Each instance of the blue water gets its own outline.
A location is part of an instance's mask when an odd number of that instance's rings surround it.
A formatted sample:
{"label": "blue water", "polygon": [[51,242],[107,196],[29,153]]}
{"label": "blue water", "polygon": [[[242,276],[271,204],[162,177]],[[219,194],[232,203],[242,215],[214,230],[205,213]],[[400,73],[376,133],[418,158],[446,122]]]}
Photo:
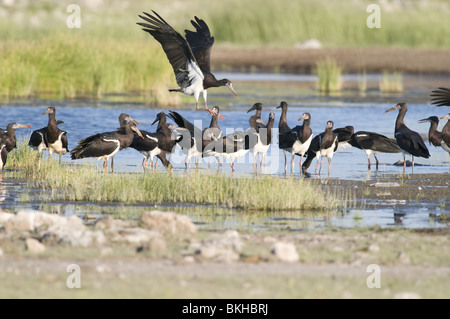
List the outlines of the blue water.
{"label": "blue water", "polygon": [[[277,132],[280,110],[276,108],[281,100],[288,101],[288,124],[292,127],[299,124],[297,120],[305,112],[311,113],[311,127],[314,134],[323,133],[327,120],[334,120],[335,128],[353,125],[356,131],[362,130],[376,132],[390,137],[394,137],[394,124],[398,112],[383,112],[408,97],[396,96],[391,103],[377,102],[347,102],[339,100],[327,100],[322,97],[303,99],[302,88],[296,93],[295,87],[286,86],[286,93],[279,84],[271,93],[265,89],[258,94],[258,86],[253,87],[246,82],[253,80],[243,78],[240,86],[248,89],[239,91],[239,98],[235,98],[224,88],[208,93],[209,106],[219,105],[226,120],[219,120],[219,125],[226,134],[236,130],[246,130],[249,126],[248,120],[253,113],[246,112],[256,102],[263,102],[262,119],[266,121],[271,111],[276,114],[275,122],[274,141],[267,155],[265,168],[257,173],[284,177],[284,156],[277,146]],[[302,212],[255,217],[243,217],[242,212],[214,209],[217,219],[204,219],[204,210],[192,207],[186,211],[184,206],[162,207],[157,209],[175,210],[190,215],[202,227],[209,229],[244,229],[248,230],[271,229],[313,229],[330,224],[339,227],[348,227],[378,225],[389,227],[397,225],[414,228],[423,227],[448,227],[430,219],[430,213],[443,213],[440,203],[416,205],[411,210],[406,202],[394,205],[388,205],[375,210],[363,210],[351,209],[345,214],[337,216],[306,215]],[[69,150],[74,147],[78,140],[93,134],[115,130],[118,126],[118,115],[124,111],[141,123],[140,129],[152,132],[156,130],[156,125],[151,125],[159,112],[171,109],[153,109],[140,102],[127,103],[126,95],[121,102],[104,102],[44,100],[11,101],[0,106],[1,118],[0,127],[5,128],[9,122],[17,122],[33,126],[28,129],[19,129],[15,132],[19,139],[28,140],[32,131],[47,125],[48,115],[41,115],[50,104],[56,107],[56,118],[65,122],[59,127],[68,132]],[[371,170],[367,170],[367,158],[364,152],[355,148],[347,148],[338,151],[333,157],[329,178],[325,159],[321,177],[314,174],[315,159],[309,168],[312,178],[358,180],[375,180],[383,174],[403,174],[403,166],[392,165],[402,158],[402,154],[378,154],[380,165],[377,171],[373,165]],[[418,124],[418,120],[434,115],[440,117],[448,113],[448,108],[437,107],[424,103],[410,102],[404,124],[423,135],[431,155],[430,159],[416,158],[414,173],[448,173],[450,169],[450,156],[443,149],[428,145],[427,139],[429,124]],[[12,184],[4,177],[0,191],[14,194],[3,197],[2,207],[8,209],[34,208],[49,211],[56,209],[65,215],[103,212],[97,206],[79,205],[71,203],[27,204],[20,201],[20,185]],[[115,172],[142,172],[142,154],[130,148],[119,152],[114,159]],[[209,126],[210,117],[205,110],[195,111],[191,97],[182,97],[189,104],[177,112],[201,128]],[[253,175],[253,154],[249,153],[236,161],[236,175],[249,176]],[[170,158],[175,172],[184,172],[184,155],[178,147]],[[208,158],[200,161],[200,170],[217,170],[216,160],[212,158],[208,169]],[[66,163],[94,162],[102,170],[102,162],[91,159],[72,161],[67,153],[61,159]],[[299,156],[295,160],[294,176],[299,176]],[[226,162],[220,170],[226,174],[232,173],[230,167]],[[268,102],[263,98],[270,94],[274,95]],[[411,168],[407,166],[406,173],[411,175]],[[159,162],[158,170],[165,170]],[[272,81],[282,82],[283,78]],[[439,129],[446,123],[441,122]],[[288,163],[288,175],[291,170]],[[286,81],[294,80],[288,77]],[[150,203],[148,208],[154,208]]]}

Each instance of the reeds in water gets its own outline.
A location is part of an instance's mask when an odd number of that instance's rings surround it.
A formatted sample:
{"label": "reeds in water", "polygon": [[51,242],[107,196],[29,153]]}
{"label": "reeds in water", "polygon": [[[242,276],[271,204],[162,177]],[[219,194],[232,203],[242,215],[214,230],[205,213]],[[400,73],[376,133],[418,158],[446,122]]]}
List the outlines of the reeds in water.
{"label": "reeds in water", "polygon": [[342,69],[337,63],[334,59],[328,57],[324,60],[319,61],[316,63],[317,85],[316,85],[319,92],[326,94],[335,93],[340,91],[342,87]]}
{"label": "reeds in water", "polygon": [[384,71],[379,83],[379,89],[381,93],[399,93],[403,92],[403,81],[402,74],[398,72],[389,73],[388,71]]}

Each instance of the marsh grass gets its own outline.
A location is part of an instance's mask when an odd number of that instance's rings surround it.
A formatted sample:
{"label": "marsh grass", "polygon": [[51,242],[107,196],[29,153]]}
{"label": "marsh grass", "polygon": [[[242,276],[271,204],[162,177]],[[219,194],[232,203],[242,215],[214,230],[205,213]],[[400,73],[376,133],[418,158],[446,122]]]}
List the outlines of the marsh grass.
{"label": "marsh grass", "polygon": [[393,72],[391,73],[387,71],[384,71],[379,83],[379,89],[381,93],[399,93],[403,92],[403,81],[402,74],[398,72]]}
{"label": "marsh grass", "polygon": [[163,172],[141,174],[133,173],[104,173],[88,163],[81,165],[64,164],[60,165],[56,159],[51,160],[43,159],[39,170],[35,151],[30,149],[25,143],[19,143],[17,149],[10,153],[11,160],[7,162],[8,176],[25,179],[33,186],[52,190],[53,199],[76,201],[107,202],[137,203],[143,202],[159,204],[168,202],[206,204],[249,210],[277,211],[282,210],[326,210],[346,207],[352,200],[352,195],[342,194],[328,190],[317,182],[305,179],[285,178],[279,178],[270,176],[258,177],[234,177],[219,173],[205,173],[195,172],[178,175]]}
{"label": "marsh grass", "polygon": [[316,64],[317,84],[316,86],[319,92],[326,94],[335,93],[340,91],[342,87],[342,69],[337,63],[334,59],[328,57],[324,60],[318,61]]}
{"label": "marsh grass", "polygon": [[77,36],[67,37],[63,35],[56,35],[36,41],[22,41],[8,42],[2,52],[0,80],[0,95],[10,98],[34,95],[37,96],[42,93],[51,94],[61,98],[71,98],[79,96],[93,96],[99,98],[106,93],[141,92],[149,96],[146,100],[153,105],[166,105],[170,103],[177,104],[176,95],[170,94],[167,90],[170,86],[175,86],[172,69],[161,49],[149,42],[143,43],[132,41],[121,41],[120,45],[115,40],[107,39],[100,42],[94,38]]}

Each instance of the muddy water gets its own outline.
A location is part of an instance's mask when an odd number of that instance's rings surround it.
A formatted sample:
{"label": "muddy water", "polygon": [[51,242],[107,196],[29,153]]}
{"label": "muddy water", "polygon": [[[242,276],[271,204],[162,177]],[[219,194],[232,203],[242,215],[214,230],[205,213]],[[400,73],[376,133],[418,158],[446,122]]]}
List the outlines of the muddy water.
{"label": "muddy water", "polygon": [[[248,120],[251,114],[246,112],[254,102],[263,102],[262,120],[267,120],[270,112],[276,113],[275,129],[281,112],[276,107],[282,99],[289,103],[288,124],[293,127],[303,112],[309,112],[312,118],[311,125],[314,135],[323,132],[327,121],[333,120],[336,128],[351,125],[357,130],[373,131],[393,138],[396,112],[383,113],[398,102],[406,101],[409,107],[405,120],[406,125],[419,133],[427,140],[428,124],[418,124],[418,120],[434,115],[441,117],[449,110],[428,105],[427,98],[415,91],[380,98],[380,94],[369,90],[365,98],[355,91],[348,91],[337,97],[325,97],[317,95],[314,89],[314,78],[277,75],[235,75],[234,87],[238,90],[239,99],[233,98],[225,88],[210,92],[208,96],[209,106],[219,105],[226,120],[220,120],[219,124],[225,133],[249,128]],[[190,215],[200,228],[211,230],[232,229],[257,231],[262,230],[295,230],[314,229],[332,225],[338,227],[351,227],[377,225],[388,227],[396,225],[413,228],[428,227],[449,227],[434,221],[433,215],[447,212],[440,202],[425,205],[402,203],[395,205],[389,203],[376,209],[350,209],[344,213],[291,212],[287,213],[250,213],[215,207],[168,204],[157,207],[151,204],[132,206],[125,206],[114,204],[100,206],[89,203],[62,203],[51,201],[42,204],[43,190],[29,189],[23,181],[9,180],[6,172],[0,186],[0,201],[3,209],[16,211],[23,208],[30,208],[67,215],[75,214],[94,218],[106,214],[133,219],[139,212],[150,209],[171,210]],[[0,107],[2,114],[1,128],[13,121],[31,125],[32,129],[19,129],[16,133],[19,138],[27,139],[33,130],[47,125],[47,117],[39,115],[51,104],[57,107],[56,118],[65,121],[61,128],[68,132],[69,148],[73,148],[80,139],[96,133],[114,130],[118,126],[117,119],[120,113],[125,112],[142,123],[141,129],[152,132],[157,128],[150,125],[161,110],[147,108],[142,97],[120,96],[110,96],[99,102],[80,100],[63,101],[45,100],[12,101]],[[351,147],[338,151],[333,158],[328,178],[326,164],[322,169],[321,176],[313,174],[310,178],[360,181],[375,180],[382,175],[403,173],[403,167],[393,164],[402,158],[401,154],[379,154],[380,165],[378,169],[367,170],[367,157],[363,151]],[[443,149],[429,146],[431,159],[416,159],[415,174],[449,173],[450,157]],[[120,172],[142,172],[142,155],[133,149],[125,149],[115,156],[115,171]],[[283,152],[278,149],[276,135],[275,140],[268,153],[265,167],[256,173],[285,177]],[[199,127],[209,126],[210,118],[206,111],[193,111],[192,97],[183,98],[187,107],[177,111]],[[235,174],[250,177],[255,173],[253,169],[253,157],[251,153],[237,160]],[[176,172],[184,172],[184,155],[178,148],[170,158]],[[293,175],[299,177],[299,157],[296,157]],[[202,159],[199,170],[208,170],[208,160]],[[90,158],[79,162],[88,161],[96,164],[101,170],[101,163]],[[222,167],[223,172],[232,173],[226,162]],[[217,169],[216,159],[211,159],[211,169]],[[69,155],[64,155],[63,162],[71,162]],[[369,81],[376,81],[377,75],[369,76]],[[349,77],[346,81],[357,81],[355,77]],[[314,172],[315,159],[309,171]],[[406,173],[411,174],[411,168],[407,168]],[[440,122],[439,129],[445,124]],[[234,75],[225,75],[231,79]],[[158,168],[164,170],[160,164]]]}

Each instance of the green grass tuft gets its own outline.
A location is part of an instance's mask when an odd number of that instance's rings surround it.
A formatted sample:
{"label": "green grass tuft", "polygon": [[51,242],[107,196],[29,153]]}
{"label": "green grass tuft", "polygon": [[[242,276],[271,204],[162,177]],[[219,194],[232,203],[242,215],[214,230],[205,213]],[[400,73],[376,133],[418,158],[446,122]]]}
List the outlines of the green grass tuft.
{"label": "green grass tuft", "polygon": [[134,173],[106,174],[87,163],[80,165],[64,164],[60,166],[56,159],[52,160],[43,159],[39,170],[35,151],[30,149],[25,143],[19,143],[18,148],[11,153],[10,159],[7,164],[8,169],[15,169],[7,173],[9,177],[21,178],[25,179],[33,186],[55,190],[52,195],[55,199],[77,201],[138,203],[147,202],[158,204],[167,202],[207,204],[250,210],[276,211],[281,210],[330,210],[344,207],[351,198],[324,190],[318,182],[304,179],[282,178],[268,176],[257,178],[228,176],[224,174],[202,173],[187,173],[176,176],[171,173],[152,173],[138,174]]}
{"label": "green grass tuft", "polygon": [[330,58],[326,58],[325,60],[318,61],[316,64],[316,71],[318,79],[317,80],[317,88],[321,93],[328,94],[333,93],[340,92],[342,85],[342,69],[335,60]]}

